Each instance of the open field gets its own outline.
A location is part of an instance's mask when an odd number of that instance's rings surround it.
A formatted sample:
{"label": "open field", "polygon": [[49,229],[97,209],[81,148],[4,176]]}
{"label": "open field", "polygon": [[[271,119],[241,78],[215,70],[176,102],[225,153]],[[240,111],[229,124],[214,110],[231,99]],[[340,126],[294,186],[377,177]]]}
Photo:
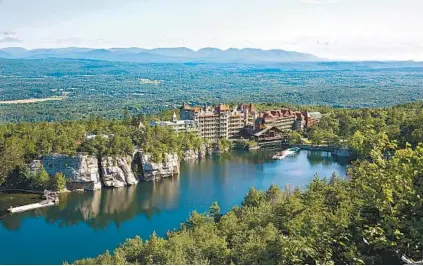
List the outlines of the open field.
{"label": "open field", "polygon": [[63,98],[61,97],[50,97],[46,98],[42,98],[38,99],[34,98],[30,99],[12,100],[8,101],[0,101],[0,104],[23,104],[32,103],[41,102],[52,101],[63,100]]}

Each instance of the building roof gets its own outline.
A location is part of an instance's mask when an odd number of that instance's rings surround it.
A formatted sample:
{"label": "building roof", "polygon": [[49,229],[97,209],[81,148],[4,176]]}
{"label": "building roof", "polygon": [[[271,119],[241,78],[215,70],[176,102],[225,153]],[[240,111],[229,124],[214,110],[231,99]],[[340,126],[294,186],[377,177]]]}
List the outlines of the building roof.
{"label": "building roof", "polygon": [[138,125],[138,128],[143,129],[145,129],[145,127],[143,123],[142,122],[141,120]]}
{"label": "building roof", "polygon": [[177,120],[175,121],[150,121],[150,125],[153,126],[168,126],[185,125],[189,125],[187,124],[195,125],[195,121],[193,120]]}
{"label": "building roof", "polygon": [[96,138],[98,136],[108,139],[109,137],[113,137],[115,135],[113,134],[108,135],[104,134],[98,135],[90,133],[86,135],[86,139],[88,140]]}
{"label": "building roof", "polygon": [[273,129],[277,131],[282,132],[282,130],[281,130],[276,127],[272,126],[273,127],[267,127],[264,129],[254,134],[254,136],[258,137],[262,135],[271,129]]}
{"label": "building roof", "polygon": [[254,111],[255,113],[255,108],[253,104],[252,103],[248,104],[246,103],[242,103],[238,105],[237,110],[239,111],[243,111],[248,110],[248,111],[253,113]]}
{"label": "building roof", "polygon": [[264,111],[260,113],[260,116],[265,117],[273,117],[277,118],[290,117],[294,117],[295,115],[293,111],[291,109],[287,108],[281,108],[283,109],[270,110]]}
{"label": "building roof", "polygon": [[283,108],[279,110],[273,110],[265,111],[260,113],[260,116],[264,118],[265,122],[271,122],[282,119],[287,118],[295,118],[296,116],[294,112],[290,109],[286,108]]}
{"label": "building roof", "polygon": [[306,117],[305,116],[302,112],[299,111],[296,111],[295,114],[297,118],[297,119],[302,120]]}
{"label": "building roof", "polygon": [[228,111],[229,110],[229,106],[228,105],[220,104],[216,107],[216,111],[220,112],[224,111]]}
{"label": "building roof", "polygon": [[186,110],[191,110],[191,109],[190,105],[184,102],[181,108],[181,109]]}
{"label": "building roof", "polygon": [[309,114],[312,118],[316,120],[320,120],[322,118],[322,114],[319,112],[309,112]]}

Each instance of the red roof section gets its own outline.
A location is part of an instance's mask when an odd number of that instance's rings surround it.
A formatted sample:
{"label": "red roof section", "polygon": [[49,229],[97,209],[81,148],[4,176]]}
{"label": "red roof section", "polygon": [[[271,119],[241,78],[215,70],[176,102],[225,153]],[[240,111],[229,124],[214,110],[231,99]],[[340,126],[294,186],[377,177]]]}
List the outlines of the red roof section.
{"label": "red roof section", "polygon": [[295,118],[297,117],[295,113],[290,109],[286,108],[284,108],[277,110],[273,110],[265,111],[260,113],[260,117],[264,118],[265,122],[270,122],[286,118]]}

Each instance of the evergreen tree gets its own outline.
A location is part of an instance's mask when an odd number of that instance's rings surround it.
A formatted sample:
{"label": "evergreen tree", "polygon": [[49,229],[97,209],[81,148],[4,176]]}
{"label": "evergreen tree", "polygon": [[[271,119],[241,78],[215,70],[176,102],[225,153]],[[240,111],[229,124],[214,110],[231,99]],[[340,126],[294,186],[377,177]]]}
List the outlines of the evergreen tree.
{"label": "evergreen tree", "polygon": [[66,179],[63,173],[56,173],[52,179],[52,183],[51,188],[56,191],[62,191],[66,189]]}
{"label": "evergreen tree", "polygon": [[48,174],[42,165],[38,173],[35,175],[32,183],[34,188],[40,189],[47,188],[49,187],[50,179],[49,175]]}

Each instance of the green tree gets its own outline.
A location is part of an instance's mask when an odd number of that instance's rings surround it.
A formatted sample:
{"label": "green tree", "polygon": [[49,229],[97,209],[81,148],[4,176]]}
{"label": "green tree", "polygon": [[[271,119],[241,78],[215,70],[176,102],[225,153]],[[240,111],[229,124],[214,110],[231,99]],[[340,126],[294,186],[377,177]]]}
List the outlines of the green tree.
{"label": "green tree", "polygon": [[242,203],[242,206],[252,206],[257,207],[263,202],[265,198],[265,194],[263,191],[257,190],[253,187],[252,187],[244,199]]}
{"label": "green tree", "polygon": [[289,136],[289,139],[288,140],[290,144],[301,144],[302,142],[302,137],[300,133],[296,131],[292,131]]}
{"label": "green tree", "polygon": [[39,171],[36,175],[34,175],[32,183],[34,188],[41,189],[49,188],[50,178],[48,174],[42,165]]}
{"label": "green tree", "polygon": [[312,143],[318,145],[322,144],[323,140],[324,142],[325,135],[323,131],[319,129],[316,129],[312,131],[310,136],[309,138]]}
{"label": "green tree", "polygon": [[351,151],[357,155],[361,156],[365,154],[367,150],[367,149],[365,146],[366,137],[359,131],[356,131],[348,140],[348,146]]}
{"label": "green tree", "polygon": [[221,217],[220,208],[220,207],[217,202],[213,202],[209,209],[208,214],[211,217],[213,217],[214,221],[217,222],[219,221]]}
{"label": "green tree", "polygon": [[226,139],[222,138],[220,139],[219,139],[217,143],[217,149],[218,147],[219,151],[224,151],[222,152],[228,151],[231,147],[231,143],[232,145],[231,141],[230,141]]}
{"label": "green tree", "polygon": [[66,179],[63,173],[56,173],[52,179],[52,183],[51,188],[56,191],[62,191],[66,189]]}
{"label": "green tree", "polygon": [[24,162],[24,156],[25,152],[21,141],[16,137],[12,137],[5,140],[4,139],[4,143],[0,143],[0,186],[5,182],[7,178],[16,167],[21,166]]}

